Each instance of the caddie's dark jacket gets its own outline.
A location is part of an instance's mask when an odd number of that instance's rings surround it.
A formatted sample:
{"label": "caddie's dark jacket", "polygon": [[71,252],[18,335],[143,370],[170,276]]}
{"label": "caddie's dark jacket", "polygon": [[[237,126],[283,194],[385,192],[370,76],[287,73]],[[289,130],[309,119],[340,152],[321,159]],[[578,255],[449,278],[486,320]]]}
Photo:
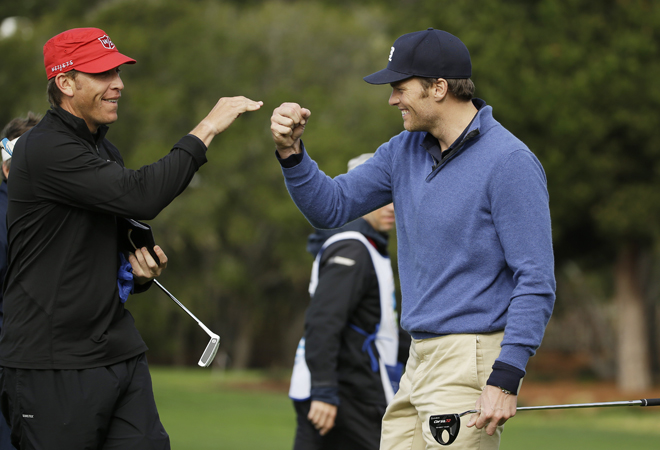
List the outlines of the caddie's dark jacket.
{"label": "caddie's dark jacket", "polygon": [[[349,396],[370,404],[387,405],[379,372],[373,372],[368,354],[361,349],[366,338],[348,325],[353,324],[370,334],[374,332],[381,318],[381,310],[378,280],[369,251],[362,242],[351,238],[333,243],[324,250],[320,261],[318,285],[306,313],[305,328],[305,358],[311,374],[311,399],[337,404],[339,398]],[[333,235],[346,231],[357,231],[364,235],[382,255],[387,255],[387,236],[376,231],[361,218],[335,230],[318,230],[309,237],[307,250],[315,257],[326,240]],[[410,343],[410,336],[401,330],[399,346],[399,360],[405,363]],[[332,263],[337,255],[355,261],[353,265]],[[376,353],[375,345],[371,344]]]}
{"label": "caddie's dark jacket", "polygon": [[118,257],[116,216],[150,220],[184,190],[200,166],[206,162],[206,146],[197,138],[190,135],[183,137],[167,155],[157,162],[137,170],[124,169],[120,153],[105,137],[108,127],[102,126],[96,135],[92,135],[84,121],[59,108],[52,108],[39,123],[18,141],[13,155],[7,218],[9,243],[8,269],[4,291],[4,323],[0,337],[0,365],[14,368],[37,369],[81,369],[110,365],[143,353],[147,348],[134,325],[134,320],[119,299],[117,283]]}

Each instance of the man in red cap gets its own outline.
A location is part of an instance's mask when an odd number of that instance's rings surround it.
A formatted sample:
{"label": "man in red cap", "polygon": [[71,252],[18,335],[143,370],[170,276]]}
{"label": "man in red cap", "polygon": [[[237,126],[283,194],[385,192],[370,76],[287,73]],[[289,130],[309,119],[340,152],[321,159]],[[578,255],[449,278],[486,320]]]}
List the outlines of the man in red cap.
{"label": "man in red cap", "polygon": [[[95,28],[71,29],[50,39],[44,46],[44,58],[48,81],[48,94],[52,107],[36,127],[23,135],[14,148],[7,217],[9,246],[8,267],[4,293],[5,320],[0,341],[0,385],[2,410],[12,429],[12,444],[21,449],[103,448],[170,449],[169,438],[158,417],[145,353],[147,349],[119,292],[117,276],[121,258],[118,249],[117,221],[121,218],[152,219],[184,190],[206,158],[207,147],[215,136],[225,130],[241,113],[258,110],[262,104],[243,97],[221,98],[209,114],[162,159],[138,170],[125,169],[120,152],[106,139],[107,125],[117,120],[118,103],[124,86],[119,74],[119,66],[136,61],[120,53],[105,32]],[[156,245],[158,264],[145,247],[128,256],[134,280],[134,292],[143,292],[168,264],[166,254]]]}

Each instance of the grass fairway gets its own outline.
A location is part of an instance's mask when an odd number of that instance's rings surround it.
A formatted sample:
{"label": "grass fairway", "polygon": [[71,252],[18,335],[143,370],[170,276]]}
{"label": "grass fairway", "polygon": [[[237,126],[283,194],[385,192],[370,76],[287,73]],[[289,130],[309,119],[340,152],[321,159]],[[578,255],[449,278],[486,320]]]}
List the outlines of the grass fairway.
{"label": "grass fairway", "polygon": [[520,450],[524,449],[545,450],[555,449],[574,450],[612,450],[617,449],[656,450],[660,448],[660,408],[623,407],[614,409],[598,409],[563,411],[520,411],[517,416],[505,426],[501,447],[502,450]]}
{"label": "grass fairway", "polygon": [[[188,368],[184,369],[154,367],[152,371],[155,394],[162,421],[170,435],[173,450],[253,450],[291,450],[295,425],[294,412],[286,393],[282,390],[264,389],[264,376],[252,372],[219,374],[207,369]],[[506,425],[501,450],[543,450],[547,449],[604,450],[616,449],[655,450],[660,449],[660,407],[623,407],[562,411],[522,411]]]}
{"label": "grass fairway", "polygon": [[[254,449],[290,450],[292,446],[295,424],[295,415],[286,392],[270,392],[259,387],[261,379],[257,375],[241,373],[218,375],[207,369],[187,369],[151,368],[156,400],[162,421],[171,438],[172,448],[178,450],[231,450]],[[233,387],[240,382],[241,388]]]}

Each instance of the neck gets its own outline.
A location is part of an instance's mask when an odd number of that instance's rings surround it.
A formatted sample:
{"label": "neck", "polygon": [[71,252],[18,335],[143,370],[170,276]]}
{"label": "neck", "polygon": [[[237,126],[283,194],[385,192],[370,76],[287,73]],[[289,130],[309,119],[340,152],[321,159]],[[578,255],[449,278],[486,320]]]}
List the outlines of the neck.
{"label": "neck", "polygon": [[462,133],[474,118],[478,111],[472,101],[464,102],[448,98],[445,107],[438,115],[437,125],[430,132],[438,141],[442,151],[446,150]]}
{"label": "neck", "polygon": [[98,125],[91,124],[80,115],[77,111],[75,107],[65,100],[63,100],[59,106],[63,109],[68,112],[74,116],[84,120],[88,128],[92,135],[95,135],[98,130]]}

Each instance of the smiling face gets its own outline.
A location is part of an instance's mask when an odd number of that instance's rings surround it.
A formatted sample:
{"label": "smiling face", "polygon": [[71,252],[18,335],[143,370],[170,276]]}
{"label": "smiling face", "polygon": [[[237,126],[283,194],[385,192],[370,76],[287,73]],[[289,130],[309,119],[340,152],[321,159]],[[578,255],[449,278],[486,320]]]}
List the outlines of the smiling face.
{"label": "smiling face", "polygon": [[79,72],[75,78],[62,78],[62,84],[63,97],[61,105],[64,109],[85,121],[90,131],[95,134],[101,125],[106,125],[117,121],[118,101],[124,86],[119,75],[119,67],[97,74],[91,74]]}
{"label": "smiling face", "polygon": [[434,109],[435,103],[434,99],[429,93],[429,89],[424,87],[418,78],[413,77],[402,81],[391,84],[392,88],[392,93],[389,100],[389,104],[398,108],[401,112],[404,123],[404,128],[408,131],[431,131],[435,125],[437,120],[437,116]]}

